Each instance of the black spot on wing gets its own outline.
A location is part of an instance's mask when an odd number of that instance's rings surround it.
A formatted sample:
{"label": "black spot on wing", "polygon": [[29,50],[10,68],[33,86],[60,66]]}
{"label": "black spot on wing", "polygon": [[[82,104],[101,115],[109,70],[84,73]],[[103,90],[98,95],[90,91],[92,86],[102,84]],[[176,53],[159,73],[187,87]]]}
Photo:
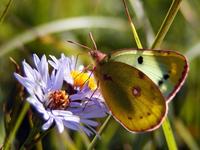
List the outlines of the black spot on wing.
{"label": "black spot on wing", "polygon": [[162,79],[159,80],[158,83],[159,86],[163,85],[165,81],[169,79],[170,77],[170,76],[167,72],[165,75],[164,73]]}
{"label": "black spot on wing", "polygon": [[160,86],[163,84],[163,80],[159,80],[158,83],[159,87]]}
{"label": "black spot on wing", "polygon": [[138,62],[138,64],[142,64],[143,62],[143,57],[141,56],[139,56],[137,60]]}
{"label": "black spot on wing", "polygon": [[169,74],[164,74],[163,77],[164,80],[170,79],[168,78],[170,77]]}
{"label": "black spot on wing", "polygon": [[128,116],[128,119],[131,120],[132,120],[132,117]]}
{"label": "black spot on wing", "polygon": [[152,114],[149,112],[147,112],[147,116],[150,116]]}

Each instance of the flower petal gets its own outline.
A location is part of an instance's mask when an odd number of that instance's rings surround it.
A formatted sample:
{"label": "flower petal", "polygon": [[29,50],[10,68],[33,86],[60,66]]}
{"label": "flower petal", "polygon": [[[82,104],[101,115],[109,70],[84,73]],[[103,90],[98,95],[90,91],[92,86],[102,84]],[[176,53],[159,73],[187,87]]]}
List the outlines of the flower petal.
{"label": "flower petal", "polygon": [[80,124],[73,122],[67,121],[63,121],[65,127],[69,128],[73,130],[80,130]]}
{"label": "flower petal", "polygon": [[54,120],[53,118],[49,118],[49,119],[44,125],[43,123],[42,129],[45,130],[49,129],[49,128],[52,124]]}
{"label": "flower petal", "polygon": [[28,97],[27,100],[30,104],[34,106],[37,111],[43,114],[43,118],[46,120],[49,119],[49,114],[47,110],[45,109],[43,105],[36,97],[32,96],[33,97]]}
{"label": "flower petal", "polygon": [[64,130],[64,126],[62,120],[58,118],[55,118],[55,122],[60,133],[62,133]]}
{"label": "flower petal", "polygon": [[81,123],[88,124],[86,125],[95,126],[93,127],[98,126],[98,123],[95,121],[87,119],[81,119]]}
{"label": "flower petal", "polygon": [[69,111],[57,110],[52,110],[52,113],[54,116],[61,117],[66,121],[80,122],[80,118],[78,116],[71,114],[73,113]]}
{"label": "flower petal", "polygon": [[53,82],[52,89],[53,90],[58,90],[62,88],[64,75],[63,72],[63,67],[61,66],[57,71]]}
{"label": "flower petal", "polygon": [[62,116],[71,116],[72,114],[72,112],[63,110],[53,110],[51,111],[53,115]]}
{"label": "flower petal", "polygon": [[93,130],[95,134],[97,132],[92,129],[89,130],[89,129],[83,126],[81,126],[81,130],[87,134],[88,136],[93,135],[93,131],[92,133]]}

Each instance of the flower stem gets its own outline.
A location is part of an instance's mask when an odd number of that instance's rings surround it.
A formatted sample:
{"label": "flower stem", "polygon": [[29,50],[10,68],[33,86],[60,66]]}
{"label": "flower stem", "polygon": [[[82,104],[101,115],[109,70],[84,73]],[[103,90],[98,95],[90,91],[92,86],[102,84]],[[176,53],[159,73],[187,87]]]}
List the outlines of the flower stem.
{"label": "flower stem", "polygon": [[103,124],[100,128],[98,132],[98,135],[97,133],[88,147],[87,150],[92,150],[94,147],[99,137],[99,135],[101,135],[103,131],[108,124],[108,123],[110,120],[112,116],[110,113],[109,115],[106,119]]}
{"label": "flower stem", "polygon": [[169,150],[177,150],[177,146],[174,138],[172,129],[171,128],[170,123],[168,119],[169,118],[166,118],[163,123],[162,126],[162,130],[163,128],[164,133],[167,143]]}
{"label": "flower stem", "polygon": [[12,130],[8,136],[8,137],[4,144],[3,148],[4,150],[8,150],[9,149],[12,142],[15,136],[17,131],[19,128],[19,127],[21,124],[24,118],[24,117],[26,114],[30,106],[31,105],[27,102],[26,101],[21,111],[21,113],[20,113],[18,118]]}
{"label": "flower stem", "polygon": [[9,9],[11,5],[13,0],[9,0],[6,6],[6,7],[3,12],[1,16],[0,17],[0,24],[4,22],[3,21],[5,17],[8,12]]}
{"label": "flower stem", "polygon": [[132,31],[136,42],[138,48],[140,49],[144,48],[143,47],[140,40],[134,25],[132,21],[131,24],[130,23]]}
{"label": "flower stem", "polygon": [[153,43],[151,47],[152,49],[159,48],[162,42],[170,27],[180,7],[180,4],[182,0],[173,0],[173,1],[167,14],[159,30]]}
{"label": "flower stem", "polygon": [[[53,128],[52,126],[50,129],[47,130],[48,131],[43,132],[39,135],[39,137],[36,138],[34,141],[32,141],[32,143],[29,143],[29,145],[26,146],[27,147],[27,149],[32,149],[33,146],[34,146],[35,144],[38,143],[40,140],[43,139]],[[22,150],[24,147],[21,147]],[[27,143],[28,144],[28,143]]]}
{"label": "flower stem", "polygon": [[125,0],[122,0],[124,5],[125,11],[128,19],[129,25],[130,23],[131,28],[135,41],[138,48],[141,49],[143,48],[140,40],[137,32],[134,24],[129,13],[129,11]]}
{"label": "flower stem", "polygon": [[[24,147],[25,146],[28,144],[32,143],[32,142],[36,136],[37,135],[39,135],[40,128],[41,126],[41,122],[40,118],[34,118],[33,122],[34,120],[34,126],[32,121],[31,124],[32,127],[29,133],[29,134],[24,142],[20,147],[19,149],[22,150]],[[33,143],[32,145],[34,145]]]}

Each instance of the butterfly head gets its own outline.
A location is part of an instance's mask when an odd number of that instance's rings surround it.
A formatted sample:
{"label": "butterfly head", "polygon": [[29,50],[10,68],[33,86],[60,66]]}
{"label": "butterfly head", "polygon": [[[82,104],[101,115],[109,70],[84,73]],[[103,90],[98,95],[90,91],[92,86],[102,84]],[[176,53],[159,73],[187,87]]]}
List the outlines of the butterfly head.
{"label": "butterfly head", "polygon": [[68,41],[68,42],[79,46],[88,50],[89,50],[89,54],[95,62],[95,63],[99,64],[98,63],[103,60],[106,55],[106,54],[103,53],[97,50],[97,46],[95,41],[93,37],[91,32],[90,31],[89,36],[90,38],[93,43],[94,47],[95,48],[91,48],[82,44],[76,42],[70,41]]}
{"label": "butterfly head", "polygon": [[89,52],[89,53],[94,61],[97,63],[98,63],[103,60],[106,55],[106,54],[103,53],[97,50],[93,50]]}

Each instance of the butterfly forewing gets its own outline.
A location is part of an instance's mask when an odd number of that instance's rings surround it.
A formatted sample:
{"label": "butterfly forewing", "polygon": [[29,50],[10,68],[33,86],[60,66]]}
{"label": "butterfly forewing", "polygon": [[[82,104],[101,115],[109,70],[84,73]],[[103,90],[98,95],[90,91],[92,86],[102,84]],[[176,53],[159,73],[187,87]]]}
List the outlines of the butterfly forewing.
{"label": "butterfly forewing", "polygon": [[152,80],[147,77],[144,73],[133,67],[123,63],[119,62],[111,62],[102,62],[96,66],[95,75],[99,83],[102,94],[106,102],[114,117],[125,127],[129,130],[133,132],[149,131],[154,129],[160,125],[167,111],[167,107],[166,102],[163,96],[158,87],[154,84]]}
{"label": "butterfly forewing", "polygon": [[188,63],[186,58],[182,55],[178,53],[173,51],[161,50],[123,50],[115,53],[108,57],[109,61],[115,61],[125,63],[138,69],[148,76],[160,89],[167,101],[171,100],[180,88],[182,85],[187,75],[188,69]]}

